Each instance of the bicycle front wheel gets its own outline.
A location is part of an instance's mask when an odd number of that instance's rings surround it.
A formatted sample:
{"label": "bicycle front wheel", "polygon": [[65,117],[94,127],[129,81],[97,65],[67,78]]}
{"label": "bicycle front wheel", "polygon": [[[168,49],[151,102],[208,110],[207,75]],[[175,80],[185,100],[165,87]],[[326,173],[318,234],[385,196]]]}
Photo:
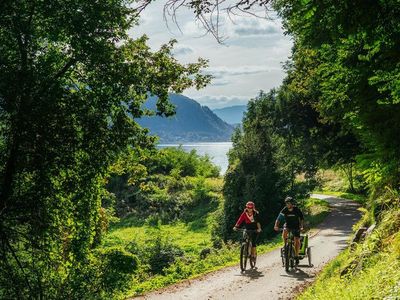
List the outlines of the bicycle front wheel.
{"label": "bicycle front wheel", "polygon": [[240,253],[240,267],[242,272],[244,272],[246,269],[248,254],[248,248],[246,244],[247,243],[242,243]]}
{"label": "bicycle front wheel", "polygon": [[289,261],[290,259],[290,268],[293,269],[294,269],[295,265],[295,251],[293,245],[291,248],[290,256]]}

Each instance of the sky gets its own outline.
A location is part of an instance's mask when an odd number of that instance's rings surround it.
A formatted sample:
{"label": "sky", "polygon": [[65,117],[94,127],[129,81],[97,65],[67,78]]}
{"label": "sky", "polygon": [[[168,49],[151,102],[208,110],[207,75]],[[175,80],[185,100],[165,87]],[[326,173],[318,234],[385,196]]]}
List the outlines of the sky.
{"label": "sky", "polygon": [[211,83],[206,87],[200,90],[192,89],[185,90],[183,94],[213,109],[237,105],[245,105],[251,99],[257,96],[260,90],[267,91],[280,85],[285,75],[282,65],[289,58],[292,45],[290,37],[284,35],[279,18],[264,19],[248,16],[233,16],[231,20],[223,15],[221,19],[221,34],[225,39],[223,44],[219,44],[215,38],[210,34],[205,35],[205,29],[195,21],[194,14],[183,9],[178,11],[177,18],[179,27],[169,18],[165,21],[163,11],[164,1],[154,1],[142,12],[139,26],[133,27],[130,31],[131,37],[138,37],[145,34],[149,37],[148,45],[155,51],[162,45],[175,38],[178,42],[175,46],[174,55],[178,61],[184,63],[195,62],[200,57],[209,60],[209,67],[204,71],[214,77]]}

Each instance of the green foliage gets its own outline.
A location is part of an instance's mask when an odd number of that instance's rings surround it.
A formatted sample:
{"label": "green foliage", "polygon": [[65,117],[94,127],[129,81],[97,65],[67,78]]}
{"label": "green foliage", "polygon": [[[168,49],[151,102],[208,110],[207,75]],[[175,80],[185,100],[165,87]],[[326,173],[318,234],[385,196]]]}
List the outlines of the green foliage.
{"label": "green foliage", "polygon": [[[98,265],[97,276],[100,276],[98,284],[109,296],[112,296],[114,292],[126,289],[127,285],[132,279],[132,275],[137,271],[139,263],[139,258],[120,247],[113,247],[111,248],[100,249],[97,254],[97,263]],[[94,266],[92,264],[89,268]]]}
{"label": "green foliage", "polygon": [[[272,91],[267,94],[261,92],[257,98],[249,102],[248,109],[243,122],[243,130],[237,129],[233,139],[233,148],[229,154],[229,168],[225,176],[224,194],[226,199],[225,204],[225,220],[222,232],[225,239],[230,237],[231,229],[247,201],[253,200],[261,214],[262,225],[269,228],[263,232],[266,236],[272,234],[270,225],[274,222],[277,214],[283,205],[283,198],[287,195],[301,198],[306,196],[316,185],[315,175],[318,164],[318,157],[311,129],[316,126],[316,115],[311,108],[295,101],[293,94],[287,84],[278,91]],[[297,180],[298,174],[303,174],[303,181]]]}
{"label": "green foliage", "polygon": [[116,198],[116,211],[119,217],[130,214],[154,224],[160,221],[166,223],[182,218],[187,211],[199,202],[204,201],[209,202],[216,197],[212,194],[207,182],[208,178],[219,176],[219,169],[211,163],[208,157],[200,157],[194,150],[187,154],[182,148],[148,149],[135,148],[128,153],[120,157],[117,163],[111,167],[108,189]]}
{"label": "green foliage", "polygon": [[[348,132],[355,135],[362,148],[357,149],[355,143],[345,143],[343,149],[334,154],[335,160],[327,160],[340,166],[354,164],[357,155],[357,164],[363,168],[363,173],[371,189],[381,188],[387,185],[398,188],[400,157],[400,147],[397,130],[400,124],[399,87],[399,68],[400,58],[397,50],[400,46],[399,29],[397,22],[400,12],[397,1],[380,1],[376,2],[366,1],[311,1],[303,2],[288,0],[281,0],[274,3],[284,21],[285,30],[294,36],[295,44],[293,53],[294,63],[293,74],[297,82],[297,86],[306,87],[306,91],[314,96],[304,99],[320,114],[320,118],[325,123],[343,127],[342,132]],[[310,64],[303,63],[310,52],[314,61]],[[350,180],[350,192],[354,191]]]}
{"label": "green foliage", "polygon": [[154,239],[150,240],[150,244],[144,250],[148,255],[147,261],[150,267],[150,271],[154,274],[164,274],[164,269],[174,263],[176,259],[183,256],[183,251],[178,247],[172,244],[166,237],[159,236]]}
{"label": "green foliage", "polygon": [[305,224],[306,228],[313,228],[324,220],[329,213],[330,211],[328,202],[320,199],[310,198],[301,203],[303,207],[302,207],[305,218]]}
{"label": "green foliage", "polygon": [[82,271],[81,264],[85,263],[95,245],[101,242],[101,236],[106,226],[99,215],[102,199],[110,198],[104,187],[104,178],[109,167],[123,151],[132,146],[148,147],[152,142],[134,120],[146,113],[141,107],[149,95],[158,95],[157,111],[158,115],[172,115],[173,108],[168,101],[168,92],[179,92],[190,86],[202,87],[210,78],[198,73],[207,64],[203,59],[194,64],[182,65],[172,56],[173,40],[153,53],[146,44],[147,38],[131,39],[127,32],[138,20],[140,10],[133,8],[134,1],[111,0],[97,1],[13,1],[5,0],[0,5],[0,257],[0,277],[15,284],[6,286],[8,298],[26,298],[34,295],[45,299],[75,298],[73,290],[81,290],[85,280],[70,281]]}

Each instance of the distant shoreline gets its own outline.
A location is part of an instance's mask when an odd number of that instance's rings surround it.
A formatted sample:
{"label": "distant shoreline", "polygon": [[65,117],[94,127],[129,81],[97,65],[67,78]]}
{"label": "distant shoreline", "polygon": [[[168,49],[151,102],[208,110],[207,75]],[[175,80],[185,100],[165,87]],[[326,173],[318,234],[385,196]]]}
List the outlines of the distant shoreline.
{"label": "distant shoreline", "polygon": [[164,147],[168,146],[175,147],[183,146],[192,147],[196,146],[196,147],[200,146],[204,145],[202,146],[217,145],[215,144],[221,145],[225,145],[232,144],[232,142],[183,142],[179,143],[173,142],[175,143],[170,142],[172,143],[162,143],[155,145],[158,147]]}

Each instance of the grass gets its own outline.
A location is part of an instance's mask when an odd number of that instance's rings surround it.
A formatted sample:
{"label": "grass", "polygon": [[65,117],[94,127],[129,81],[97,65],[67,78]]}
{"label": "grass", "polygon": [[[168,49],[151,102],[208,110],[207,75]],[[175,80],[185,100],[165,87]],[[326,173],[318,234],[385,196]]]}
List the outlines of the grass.
{"label": "grass", "polygon": [[305,218],[305,222],[307,226],[307,228],[311,228],[314,227],[323,221],[329,213],[330,212],[329,203],[326,201],[320,199],[312,198],[311,198],[307,200],[306,199],[305,206],[304,204],[306,212]]}
{"label": "grass", "polygon": [[[143,282],[137,282],[130,291],[130,296],[135,296],[143,294],[184,280],[191,279],[231,266],[235,265],[239,263],[239,244],[236,243],[225,245],[220,249],[213,252],[203,260],[198,260],[188,264],[184,261],[179,261],[166,270],[166,275],[157,275]],[[269,252],[281,246],[281,240],[280,236],[278,236],[264,244],[257,246],[258,255]]]}
{"label": "grass", "polygon": [[198,254],[203,248],[211,246],[210,235],[207,229],[199,230],[192,230],[190,225],[183,222],[178,222],[173,224],[153,226],[145,225],[138,227],[133,227],[119,228],[116,230],[112,230],[107,236],[104,241],[104,247],[109,247],[118,245],[126,246],[133,241],[140,247],[144,245],[146,241],[156,235],[159,235],[168,237],[169,241],[178,246],[186,252],[194,254]]}
{"label": "grass", "polygon": [[[361,243],[350,249],[349,248],[343,252],[334,260],[319,274],[315,283],[300,295],[298,296],[297,300],[310,299],[322,300],[329,299],[400,299],[400,233],[398,229],[400,226],[400,211],[399,207],[392,207],[392,208],[382,212],[379,217],[378,224],[374,231]],[[368,222],[368,212],[356,227],[364,225],[363,223]]]}

